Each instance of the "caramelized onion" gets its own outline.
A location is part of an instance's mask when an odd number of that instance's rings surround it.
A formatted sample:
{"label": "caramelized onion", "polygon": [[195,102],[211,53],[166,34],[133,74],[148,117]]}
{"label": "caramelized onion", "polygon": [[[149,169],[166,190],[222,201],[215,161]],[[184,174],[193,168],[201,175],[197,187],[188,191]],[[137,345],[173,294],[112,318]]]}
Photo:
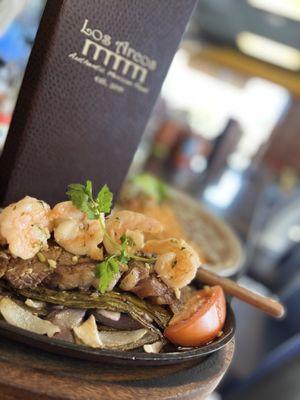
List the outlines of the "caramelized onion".
{"label": "caramelized onion", "polygon": [[60,328],[49,321],[44,320],[38,317],[27,310],[20,306],[12,300],[5,296],[0,302],[0,311],[5,320],[10,324],[19,328],[42,335],[46,334],[50,337],[54,336],[54,334],[60,332]]}

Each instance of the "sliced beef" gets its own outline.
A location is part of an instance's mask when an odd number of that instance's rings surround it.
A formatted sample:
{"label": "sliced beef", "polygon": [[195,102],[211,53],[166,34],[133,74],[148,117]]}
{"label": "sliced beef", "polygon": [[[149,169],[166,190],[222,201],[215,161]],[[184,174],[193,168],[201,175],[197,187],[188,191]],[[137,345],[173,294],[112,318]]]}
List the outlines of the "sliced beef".
{"label": "sliced beef", "polygon": [[9,281],[11,285],[19,289],[28,288],[34,288],[42,283],[54,288],[67,289],[79,288],[80,289],[87,289],[94,284],[96,280],[95,275],[95,263],[88,257],[75,256],[67,252],[57,245],[52,244],[47,251],[42,251],[36,256],[29,260],[23,260],[19,258],[6,258],[4,251],[2,258],[0,253],[0,279],[3,275]]}
{"label": "sliced beef", "polygon": [[53,272],[53,264],[49,264],[49,260],[53,261],[55,265],[62,251],[59,247],[55,246],[50,248],[46,251],[42,251],[39,255],[29,260],[23,260],[19,258],[11,258],[8,265],[7,269],[5,273],[5,277],[11,284],[13,286],[19,289],[30,288],[34,288],[38,286],[43,280]]}
{"label": "sliced beef", "polygon": [[7,270],[5,274],[6,279],[16,288],[20,289],[29,288],[34,288],[40,284],[52,271],[49,265],[36,261],[30,262],[26,260],[16,259],[11,261]]}
{"label": "sliced beef", "polygon": [[170,306],[175,304],[179,301],[176,298],[175,294],[171,291],[169,290],[164,293],[164,294],[159,296],[149,297],[148,300],[157,305],[170,305]]}
{"label": "sliced beef", "polygon": [[141,280],[144,280],[149,277],[150,272],[149,268],[146,267],[145,263],[137,261],[131,261],[129,264],[129,268],[127,272],[122,278],[120,285],[120,289],[127,291],[132,291],[132,289],[136,287]]}
{"label": "sliced beef", "polygon": [[61,253],[57,261],[56,267],[52,274],[48,276],[43,283],[45,285],[52,288],[58,288],[62,290],[69,290],[73,289],[88,290],[91,286],[98,287],[98,281],[95,270],[97,263],[87,256],[76,256],[60,248],[61,249]]}
{"label": "sliced beef", "polygon": [[98,279],[96,276],[96,263],[89,262],[91,263],[85,263],[73,265],[61,265],[57,266],[54,273],[48,277],[44,284],[49,287],[54,288],[58,288],[62,290],[68,290],[78,288],[81,290],[88,290],[91,286],[98,287]]}
{"label": "sliced beef", "polygon": [[2,251],[0,248],[0,278],[2,278],[5,274],[7,270],[9,264],[10,258],[8,252],[3,249]]}
{"label": "sliced beef", "polygon": [[40,254],[47,260],[53,260],[57,262],[59,262],[60,257],[61,257],[63,252],[64,252],[62,248],[56,245],[52,246],[49,246],[49,249],[45,251],[41,251]]}
{"label": "sliced beef", "polygon": [[145,279],[140,281],[131,291],[141,298],[147,298],[153,302],[153,303],[161,305],[174,303],[176,300],[174,293],[166,284],[159,280],[159,278],[153,274]]}
{"label": "sliced beef", "polygon": [[87,263],[92,261],[89,257],[85,256],[76,256],[64,250],[63,249],[59,258],[58,263],[59,265],[70,266],[74,265]]}
{"label": "sliced beef", "polygon": [[145,279],[139,281],[135,287],[131,289],[132,292],[136,294],[140,297],[142,298],[149,297],[161,296],[165,294],[168,290],[168,287],[162,282],[153,274]]}
{"label": "sliced beef", "polygon": [[145,263],[137,261],[133,261],[129,263],[129,270],[123,277],[120,284],[120,288],[123,290],[132,292],[141,298],[148,298],[153,302],[157,304],[172,304],[176,299],[173,291],[164,283],[158,278],[156,274],[151,273],[151,266],[147,266]]}

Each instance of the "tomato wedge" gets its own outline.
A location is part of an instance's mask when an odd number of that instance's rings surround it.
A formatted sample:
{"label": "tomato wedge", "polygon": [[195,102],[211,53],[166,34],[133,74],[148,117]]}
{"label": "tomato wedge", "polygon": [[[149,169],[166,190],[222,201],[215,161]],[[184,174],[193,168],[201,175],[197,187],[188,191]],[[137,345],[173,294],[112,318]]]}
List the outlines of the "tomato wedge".
{"label": "tomato wedge", "polygon": [[174,315],[164,333],[165,336],[168,340],[177,345],[190,347],[199,346],[207,343],[214,339],[223,328],[226,317],[226,302],[223,290],[220,286],[214,286],[212,287],[203,289],[197,292],[187,301],[182,310]]}

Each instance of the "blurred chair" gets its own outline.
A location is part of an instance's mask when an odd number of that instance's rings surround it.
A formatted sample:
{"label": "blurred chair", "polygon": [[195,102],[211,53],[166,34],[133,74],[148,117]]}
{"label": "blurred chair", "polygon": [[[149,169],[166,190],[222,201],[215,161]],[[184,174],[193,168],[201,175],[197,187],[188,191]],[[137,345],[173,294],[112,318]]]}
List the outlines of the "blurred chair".
{"label": "blurred chair", "polygon": [[222,399],[227,400],[298,400],[300,393],[300,335],[299,333],[287,341],[274,350],[263,360],[254,373],[239,383],[231,392],[224,395]]}
{"label": "blurred chair", "polygon": [[[279,293],[279,297],[285,306],[287,311],[286,316],[283,320],[275,320],[240,302],[234,302],[233,306],[237,318],[236,347],[236,356],[228,375],[223,384],[222,392],[226,400],[253,399],[258,400],[262,399],[275,400],[279,399],[292,400],[300,399],[300,388],[297,386],[299,379],[294,381],[294,373],[300,369],[300,315],[299,311],[300,297],[300,270]],[[274,394],[270,385],[272,376],[276,376]],[[287,384],[290,397],[282,396],[285,390]],[[254,289],[264,294],[261,289],[263,285],[259,285]],[[255,285],[255,281],[247,278],[252,286]],[[264,384],[267,388],[268,392],[264,392]],[[254,397],[247,397],[249,392]]]}
{"label": "blurred chair", "polygon": [[[283,301],[287,308],[287,315],[285,320],[287,325],[288,325],[289,329],[295,332],[300,332],[300,274],[300,270],[298,266],[298,272],[297,276],[293,276],[293,278],[287,286],[283,290],[280,297],[281,297]],[[298,259],[298,263],[300,263],[300,259]],[[296,265],[299,266],[299,264]]]}
{"label": "blurred chair", "polygon": [[299,309],[300,301],[300,272],[299,270],[297,276],[292,276],[290,281],[282,290],[279,294],[280,299],[284,304],[286,308],[286,314],[285,318],[281,321],[276,320],[272,319],[268,319],[266,327],[265,340],[265,347],[267,352],[272,350],[278,346],[283,342],[288,340],[292,337],[300,333],[300,313]]}
{"label": "blurred chair", "polygon": [[202,184],[201,190],[203,190],[210,184],[216,180],[227,167],[227,160],[231,153],[233,153],[236,147],[242,136],[242,130],[239,122],[231,118],[227,122],[222,132],[216,137],[214,141],[212,150],[208,158],[206,172]]}

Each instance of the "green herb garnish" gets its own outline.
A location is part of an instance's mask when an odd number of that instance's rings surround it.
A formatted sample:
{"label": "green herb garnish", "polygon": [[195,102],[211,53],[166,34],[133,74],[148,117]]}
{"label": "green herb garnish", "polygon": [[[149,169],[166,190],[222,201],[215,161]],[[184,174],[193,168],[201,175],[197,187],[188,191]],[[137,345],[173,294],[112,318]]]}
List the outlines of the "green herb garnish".
{"label": "green herb garnish", "polygon": [[131,239],[123,235],[121,238],[121,247],[119,255],[115,254],[108,257],[102,262],[97,265],[97,276],[100,278],[99,283],[99,290],[101,294],[104,294],[107,290],[109,286],[115,275],[119,274],[119,265],[120,263],[124,264],[128,264],[131,258],[130,254],[128,252],[128,246],[133,244]]}
{"label": "green herb garnish", "polygon": [[133,246],[134,244],[133,240],[125,235],[122,235],[121,238],[121,249],[120,258],[120,262],[127,264],[129,262],[132,257],[133,256],[128,253],[128,246]]}
{"label": "green herb garnish", "polygon": [[99,290],[101,294],[104,294],[107,290],[115,275],[116,276],[119,272],[119,263],[118,256],[116,255],[112,255],[107,258],[96,267],[97,275],[100,279],[99,280]]}
{"label": "green herb garnish", "polygon": [[[88,219],[93,220],[99,220],[101,228],[106,236],[112,241],[105,229],[102,219],[102,213],[109,213],[112,205],[113,195],[110,191],[107,185],[104,185],[98,193],[95,199],[93,195],[92,181],[87,180],[86,184],[69,184],[67,194],[75,207],[86,214]],[[115,275],[119,273],[119,263],[115,254],[107,258],[104,261],[97,265],[97,274],[99,278],[99,290],[102,294],[105,293]]]}
{"label": "green herb garnish", "polygon": [[86,214],[89,219],[93,220],[100,219],[102,213],[109,213],[112,205],[113,195],[110,191],[107,185],[104,185],[94,200],[92,188],[92,183],[89,179],[85,185],[79,184],[69,184],[67,194],[70,198],[75,207]]}
{"label": "green herb garnish", "polygon": [[93,220],[99,220],[103,233],[110,242],[115,246],[117,254],[110,255],[101,263],[97,264],[96,269],[97,275],[99,278],[99,290],[103,295],[107,290],[113,279],[120,272],[119,265],[122,264],[128,264],[131,259],[150,262],[155,259],[149,259],[137,256],[129,253],[129,247],[135,246],[133,240],[125,235],[121,236],[121,244],[118,243],[107,234],[102,219],[102,214],[110,212],[112,204],[113,195],[105,184],[94,199],[93,193],[92,183],[89,179],[85,185],[81,184],[69,184],[67,193],[75,207],[86,214],[88,219]]}

